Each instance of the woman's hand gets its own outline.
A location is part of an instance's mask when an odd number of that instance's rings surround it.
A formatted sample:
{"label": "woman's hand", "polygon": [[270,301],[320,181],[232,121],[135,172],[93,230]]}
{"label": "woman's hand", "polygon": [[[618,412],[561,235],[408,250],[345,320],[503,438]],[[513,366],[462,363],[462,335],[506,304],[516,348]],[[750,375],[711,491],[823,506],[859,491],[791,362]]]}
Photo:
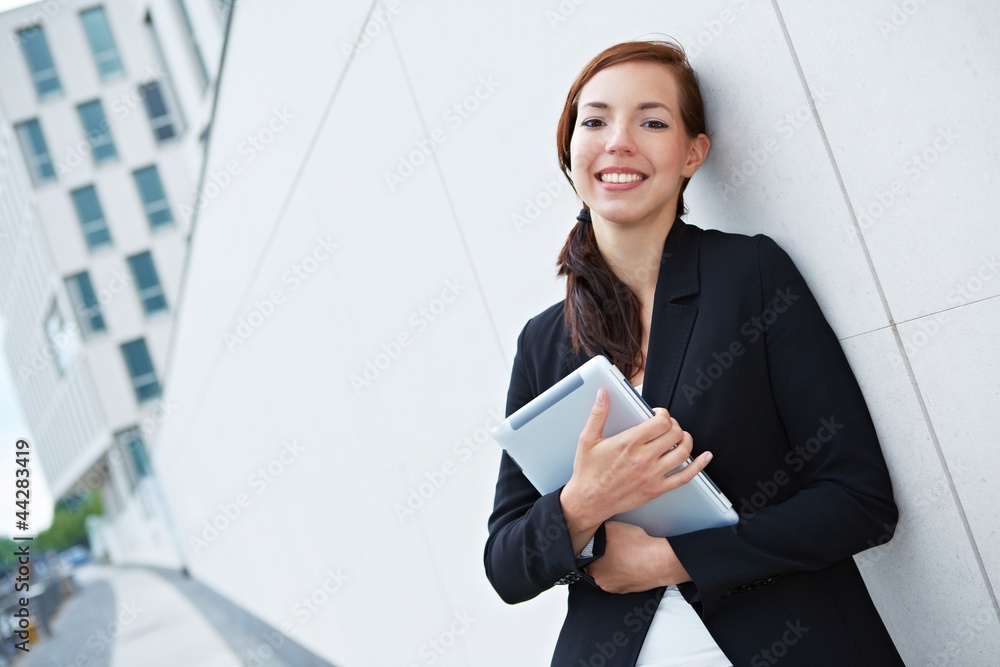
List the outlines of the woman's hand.
{"label": "woman's hand", "polygon": [[674,585],[691,580],[686,570],[676,557],[667,539],[651,537],[640,527],[622,522],[608,521],[605,526],[607,540],[604,555],[585,568],[603,590],[616,594],[644,591],[667,585]]}
{"label": "woman's hand", "polygon": [[682,470],[666,475],[687,460],[693,447],[693,439],[664,408],[654,408],[654,416],[642,423],[609,438],[602,437],[609,409],[607,394],[599,388],[598,399],[580,436],[571,478],[560,493],[560,501],[575,553],[580,553],[602,522],[615,515],[636,508],[657,497],[688,482],[703,469],[711,459],[711,452],[705,452]]}

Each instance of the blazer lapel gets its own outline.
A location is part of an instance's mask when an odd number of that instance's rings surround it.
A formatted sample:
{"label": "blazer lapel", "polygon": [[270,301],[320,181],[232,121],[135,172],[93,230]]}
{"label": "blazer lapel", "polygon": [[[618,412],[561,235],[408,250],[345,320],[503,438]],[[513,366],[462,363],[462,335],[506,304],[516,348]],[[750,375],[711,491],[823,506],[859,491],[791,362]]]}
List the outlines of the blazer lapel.
{"label": "blazer lapel", "polygon": [[665,241],[656,284],[642,394],[650,405],[669,407],[675,390],[677,380],[698,311],[697,307],[673,303],[679,298],[699,293],[698,259],[701,230],[678,219],[674,223]]}

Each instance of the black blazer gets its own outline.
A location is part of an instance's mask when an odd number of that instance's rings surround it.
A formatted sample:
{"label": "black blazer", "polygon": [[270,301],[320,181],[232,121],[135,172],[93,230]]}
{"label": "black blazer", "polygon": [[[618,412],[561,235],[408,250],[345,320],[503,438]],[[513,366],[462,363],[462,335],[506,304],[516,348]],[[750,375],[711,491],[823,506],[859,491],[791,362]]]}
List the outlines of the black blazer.
{"label": "black blazer", "polygon": [[[704,230],[677,220],[666,237],[656,286],[642,395],[651,406],[664,406],[694,438],[694,455],[709,449],[715,456],[706,470],[742,516],[739,524],[668,538],[693,581],[679,586],[733,665],[874,665],[903,665],[851,556],[890,539],[898,517],[889,476],[869,411],[840,345],[793,261],[771,238]],[[541,497],[505,452],[502,458],[485,555],[486,575],[503,600],[511,604],[527,600],[559,583],[569,583],[568,611],[551,664],[561,666],[634,665],[664,588],[629,594],[605,593],[581,568],[604,553],[604,526],[597,532],[593,558],[576,559],[559,503],[559,490]],[[563,322],[562,301],[528,320],[518,339],[506,406],[508,416],[586,361],[587,355],[573,353]]]}

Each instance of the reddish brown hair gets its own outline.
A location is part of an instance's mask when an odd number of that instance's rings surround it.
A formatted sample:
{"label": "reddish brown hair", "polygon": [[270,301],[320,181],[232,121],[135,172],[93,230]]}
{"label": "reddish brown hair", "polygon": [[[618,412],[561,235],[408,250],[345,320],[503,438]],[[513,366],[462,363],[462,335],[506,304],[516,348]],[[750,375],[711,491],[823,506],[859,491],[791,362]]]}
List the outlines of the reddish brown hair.
{"label": "reddish brown hair", "polygon": [[[567,294],[564,306],[564,322],[575,352],[583,349],[588,355],[605,354],[629,380],[645,363],[641,347],[642,334],[641,305],[633,291],[617,277],[598,250],[587,205],[570,234],[557,260],[558,275],[567,277]],[[616,64],[639,61],[659,63],[667,67],[677,84],[681,120],[685,133],[692,138],[707,132],[703,103],[696,75],[680,45],[666,41],[634,41],[617,44],[601,52],[585,66],[571,86],[557,128],[558,163],[572,186],[570,146],[577,119],[580,90],[600,71]],[[676,218],[686,212],[682,196],[690,178],[683,178],[678,196]]]}

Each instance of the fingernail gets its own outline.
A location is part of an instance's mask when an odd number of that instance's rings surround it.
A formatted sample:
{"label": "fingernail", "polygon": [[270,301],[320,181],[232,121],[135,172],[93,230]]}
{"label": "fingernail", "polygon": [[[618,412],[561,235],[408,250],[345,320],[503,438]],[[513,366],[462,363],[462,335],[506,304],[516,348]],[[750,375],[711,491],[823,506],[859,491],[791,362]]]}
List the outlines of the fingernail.
{"label": "fingernail", "polygon": [[710,452],[705,455],[705,460],[706,464],[712,460],[713,456],[714,455]]}
{"label": "fingernail", "polygon": [[597,403],[603,405],[605,402],[605,396],[603,390],[604,389],[598,389],[597,396]]}

